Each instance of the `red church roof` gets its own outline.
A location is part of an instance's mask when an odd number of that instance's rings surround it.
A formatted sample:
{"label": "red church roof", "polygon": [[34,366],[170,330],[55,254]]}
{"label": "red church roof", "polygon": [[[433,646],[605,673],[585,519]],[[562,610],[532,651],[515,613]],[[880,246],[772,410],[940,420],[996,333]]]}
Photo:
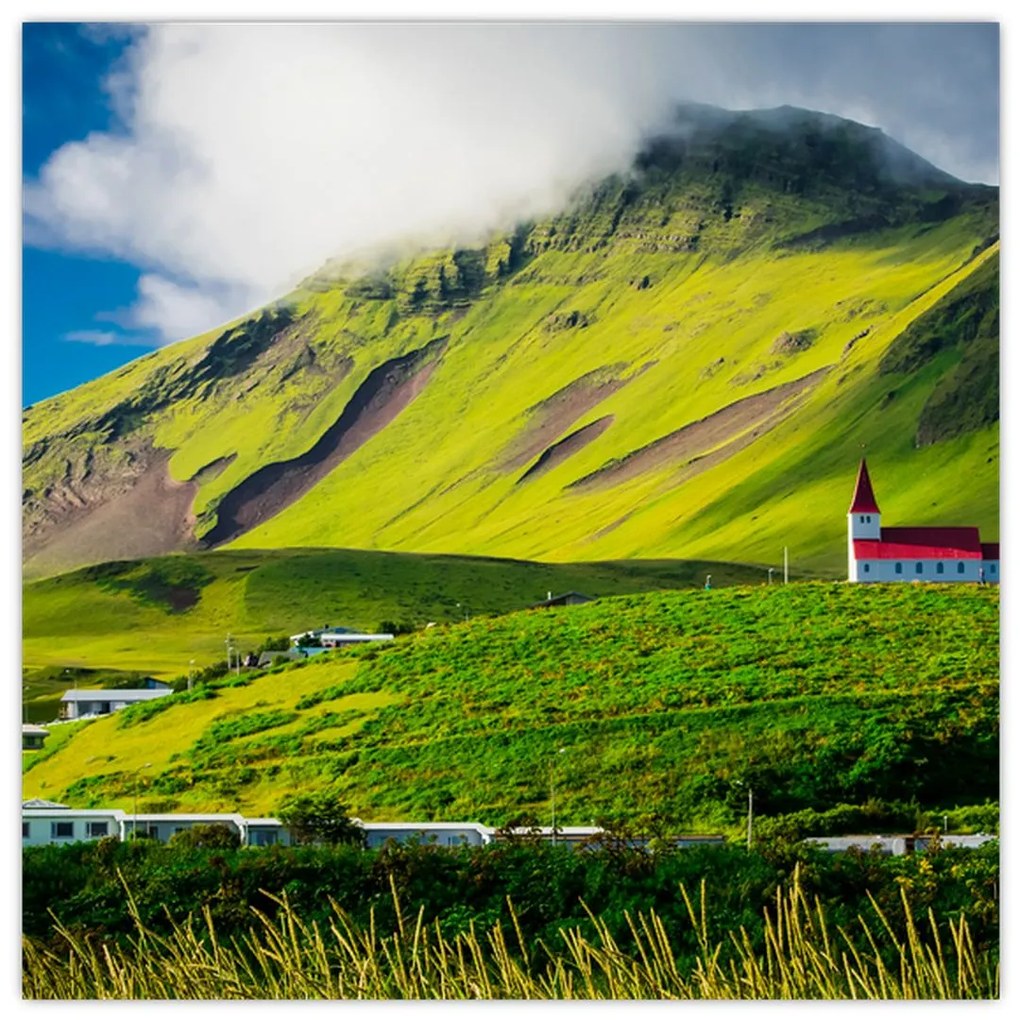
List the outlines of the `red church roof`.
{"label": "red church roof", "polygon": [[880,540],[854,540],[854,555],[856,559],[985,559],[979,536],[979,529],[975,527],[882,527]]}
{"label": "red church roof", "polygon": [[848,513],[880,513],[873,491],[865,460],[862,458],[860,465],[853,498]]}

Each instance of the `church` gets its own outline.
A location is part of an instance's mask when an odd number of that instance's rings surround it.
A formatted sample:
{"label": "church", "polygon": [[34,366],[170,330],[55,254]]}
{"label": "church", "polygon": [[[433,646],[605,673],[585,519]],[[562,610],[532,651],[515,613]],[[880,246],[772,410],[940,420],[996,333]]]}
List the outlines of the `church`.
{"label": "church", "polygon": [[998,583],[1000,575],[999,543],[981,543],[978,527],[881,527],[881,516],[865,462],[862,458],[848,515],[848,580],[852,582],[889,582],[904,581]]}

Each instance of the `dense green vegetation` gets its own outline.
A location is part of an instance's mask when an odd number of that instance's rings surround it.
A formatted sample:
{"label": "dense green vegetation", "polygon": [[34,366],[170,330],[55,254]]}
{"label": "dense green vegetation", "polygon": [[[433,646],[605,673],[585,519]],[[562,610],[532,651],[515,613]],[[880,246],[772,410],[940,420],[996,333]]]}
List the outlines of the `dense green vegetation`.
{"label": "dense green vegetation", "polygon": [[[200,539],[214,530],[224,498],[269,465],[307,465],[332,426],[367,397],[362,385],[415,352],[433,350],[412,398],[374,434],[371,427],[307,492],[301,486],[232,544],[247,549],[336,546],[580,560],[663,556],[775,564],[785,545],[801,568],[836,575],[843,567],[843,516],[862,445],[890,523],[977,524],[995,541],[998,527],[997,320],[990,307],[998,279],[998,190],[955,182],[900,150],[912,173],[889,177],[888,140],[866,128],[811,114],[722,118],[716,112],[690,133],[650,145],[630,175],[598,183],[562,213],[471,249],[424,254],[367,274],[355,265],[326,267],[275,307],[214,333],[152,353],[105,377],[24,412],[26,556],[36,576],[92,560],[119,559],[117,527],[64,528],[61,507],[100,502],[146,471],[161,474],[165,450],[174,485],[195,487],[154,551],[184,548],[188,505]],[[894,377],[880,371],[903,332],[938,320],[939,354]],[[982,309],[978,334],[959,298],[970,287]],[[162,500],[132,517],[157,530]],[[528,469],[566,438],[539,473]],[[622,463],[629,471],[610,477],[603,469]]]}
{"label": "dense green vegetation", "polygon": [[329,788],[365,820],[471,819],[498,826],[523,813],[547,819],[553,787],[560,824],[659,820],[674,829],[732,832],[740,827],[750,786],[760,816],[882,799],[942,810],[998,800],[998,591],[996,587],[917,585],[864,586],[815,582],[622,596],[564,609],[540,610],[438,626],[383,646],[337,653],[263,675],[222,678],[198,690],[82,726],[56,750],[33,757],[24,776],[25,793],[78,805],[128,806],[137,790],[151,810],[239,810],[250,815],[271,814],[287,793]]}
{"label": "dense green vegetation", "polygon": [[47,679],[58,683],[64,671],[82,686],[104,686],[112,669],[151,673],[163,680],[188,675],[191,659],[195,671],[225,659],[227,634],[242,653],[264,646],[267,636],[284,637],[327,624],[373,631],[394,624],[398,632],[526,608],[553,594],[576,591],[595,597],[661,589],[701,587],[709,572],[716,587],[757,581],[768,576],[761,567],[700,561],[654,560],[559,564],[477,557],[423,555],[340,549],[258,551],[227,551],[108,563],[25,584],[23,591],[23,662],[29,698],[66,689],[37,683]]}
{"label": "dense green vegetation", "polygon": [[[825,941],[817,926],[823,919],[840,951],[852,947],[901,981],[915,968],[900,966],[918,942],[915,965],[941,944],[950,949],[947,979],[956,996],[994,996],[998,933],[998,846],[992,843],[977,851],[948,850],[900,858],[854,853],[830,856],[802,847],[779,846],[752,853],[734,846],[644,853],[611,838],[582,852],[522,840],[463,849],[391,844],[374,853],[352,848],[205,849],[116,841],[27,849],[24,854],[24,931],[31,939],[27,979],[36,996],[66,995],[68,948],[100,947],[127,961],[141,926],[148,934],[141,977],[178,968],[182,957],[169,953],[186,917],[203,915],[188,963],[207,951],[206,925],[215,929],[217,944],[252,964],[256,920],[281,927],[274,954],[296,976],[320,969],[300,965],[308,925],[327,932],[342,914],[342,931],[412,934],[415,946],[433,924],[448,938],[484,933],[499,925],[507,934],[512,953],[537,993],[542,971],[579,937],[610,949],[624,987],[627,959],[641,959],[651,930],[673,964],[669,986],[644,985],[647,996],[672,997],[713,947],[720,946],[723,975],[736,951],[762,959],[769,944],[793,971],[810,969]],[[364,945],[362,975],[375,968],[402,971],[374,940]],[[982,978],[960,966],[959,924],[964,920]],[[319,986],[315,996],[385,996],[382,985],[343,992],[328,984]],[[219,997],[255,996],[263,986],[257,978],[248,988],[221,988]],[[790,929],[805,933],[815,952],[788,943]],[[429,997],[438,991],[429,981],[401,995]],[[576,993],[588,997],[608,992],[601,979]],[[764,997],[793,997],[795,988],[772,985]],[[829,997],[848,997],[854,992],[836,982]],[[790,892],[799,902],[790,914],[783,905]],[[877,939],[860,929],[858,918],[866,918]],[[42,977],[50,967],[56,979],[47,988]],[[107,967],[85,968],[98,981]]]}

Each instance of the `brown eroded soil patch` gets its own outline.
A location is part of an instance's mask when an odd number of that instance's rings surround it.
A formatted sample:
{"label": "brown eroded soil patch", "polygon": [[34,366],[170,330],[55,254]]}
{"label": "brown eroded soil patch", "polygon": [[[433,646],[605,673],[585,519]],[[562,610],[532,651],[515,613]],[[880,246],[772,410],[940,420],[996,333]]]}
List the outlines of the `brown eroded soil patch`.
{"label": "brown eroded soil patch", "polygon": [[[799,379],[734,402],[706,417],[676,430],[661,438],[618,459],[571,483],[570,487],[611,487],[666,465],[679,462],[688,464],[718,452],[718,459],[702,466],[701,470],[736,452],[753,441],[766,425],[771,429],[795,407],[794,399],[820,379],[829,369],[823,368]],[[733,445],[739,436],[742,441],[741,446]]]}
{"label": "brown eroded soil patch", "polygon": [[448,339],[444,337],[432,341],[424,347],[387,361],[372,370],[352,397],[335,423],[329,427],[308,451],[291,460],[273,463],[260,468],[224,496],[217,508],[217,523],[203,538],[207,547],[228,542],[275,515],[299,499],[356,450],[389,424],[424,388],[439,362]]}
{"label": "brown eroded soil patch", "polygon": [[619,362],[596,369],[583,375],[527,409],[525,413],[528,423],[507,445],[495,467],[500,471],[515,471],[532,461],[546,450],[579,418],[656,363],[646,363],[626,379],[619,376],[628,366],[626,362]]}
{"label": "brown eroded soil patch", "polygon": [[25,575],[39,575],[58,572],[93,563],[158,556],[187,548],[193,544],[194,519],[191,508],[198,486],[194,481],[175,482],[168,471],[170,451],[156,450],[148,457],[146,466],[125,491],[116,490],[103,500],[74,506],[66,501],[48,526],[24,538]]}
{"label": "brown eroded soil patch", "polygon": [[563,462],[603,433],[614,421],[614,415],[606,415],[576,430],[561,440],[546,448],[535,463],[519,478],[517,484],[536,477]]}

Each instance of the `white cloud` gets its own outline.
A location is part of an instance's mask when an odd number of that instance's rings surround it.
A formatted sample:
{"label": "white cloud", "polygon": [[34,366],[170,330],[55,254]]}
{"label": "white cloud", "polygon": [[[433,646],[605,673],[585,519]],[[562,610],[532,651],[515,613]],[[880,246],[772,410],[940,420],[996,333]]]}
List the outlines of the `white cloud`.
{"label": "white cloud", "polygon": [[[640,139],[680,97],[745,107],[825,99],[827,111],[879,110],[883,127],[910,125],[910,109],[897,104],[896,68],[909,50],[909,36],[898,34],[886,48],[868,46],[864,29],[819,28],[840,56],[832,59],[798,27],[589,24],[169,24],[152,26],[135,40],[108,86],[126,129],[69,143],[57,150],[24,192],[26,240],[123,258],[146,270],[130,325],[156,329],[164,341],[199,332],[279,294],[327,259],[410,238],[434,242],[468,241],[559,205],[577,183],[627,165]],[[944,100],[915,134],[949,150],[954,133]],[[924,46],[909,63],[912,94],[924,95]],[[956,67],[945,51],[938,54],[941,69]],[[940,79],[939,97],[957,95]]]}
{"label": "white cloud", "polygon": [[124,343],[122,335],[114,331],[92,330],[80,330],[64,333],[63,339],[70,342],[81,343],[96,346],[109,346]]}

